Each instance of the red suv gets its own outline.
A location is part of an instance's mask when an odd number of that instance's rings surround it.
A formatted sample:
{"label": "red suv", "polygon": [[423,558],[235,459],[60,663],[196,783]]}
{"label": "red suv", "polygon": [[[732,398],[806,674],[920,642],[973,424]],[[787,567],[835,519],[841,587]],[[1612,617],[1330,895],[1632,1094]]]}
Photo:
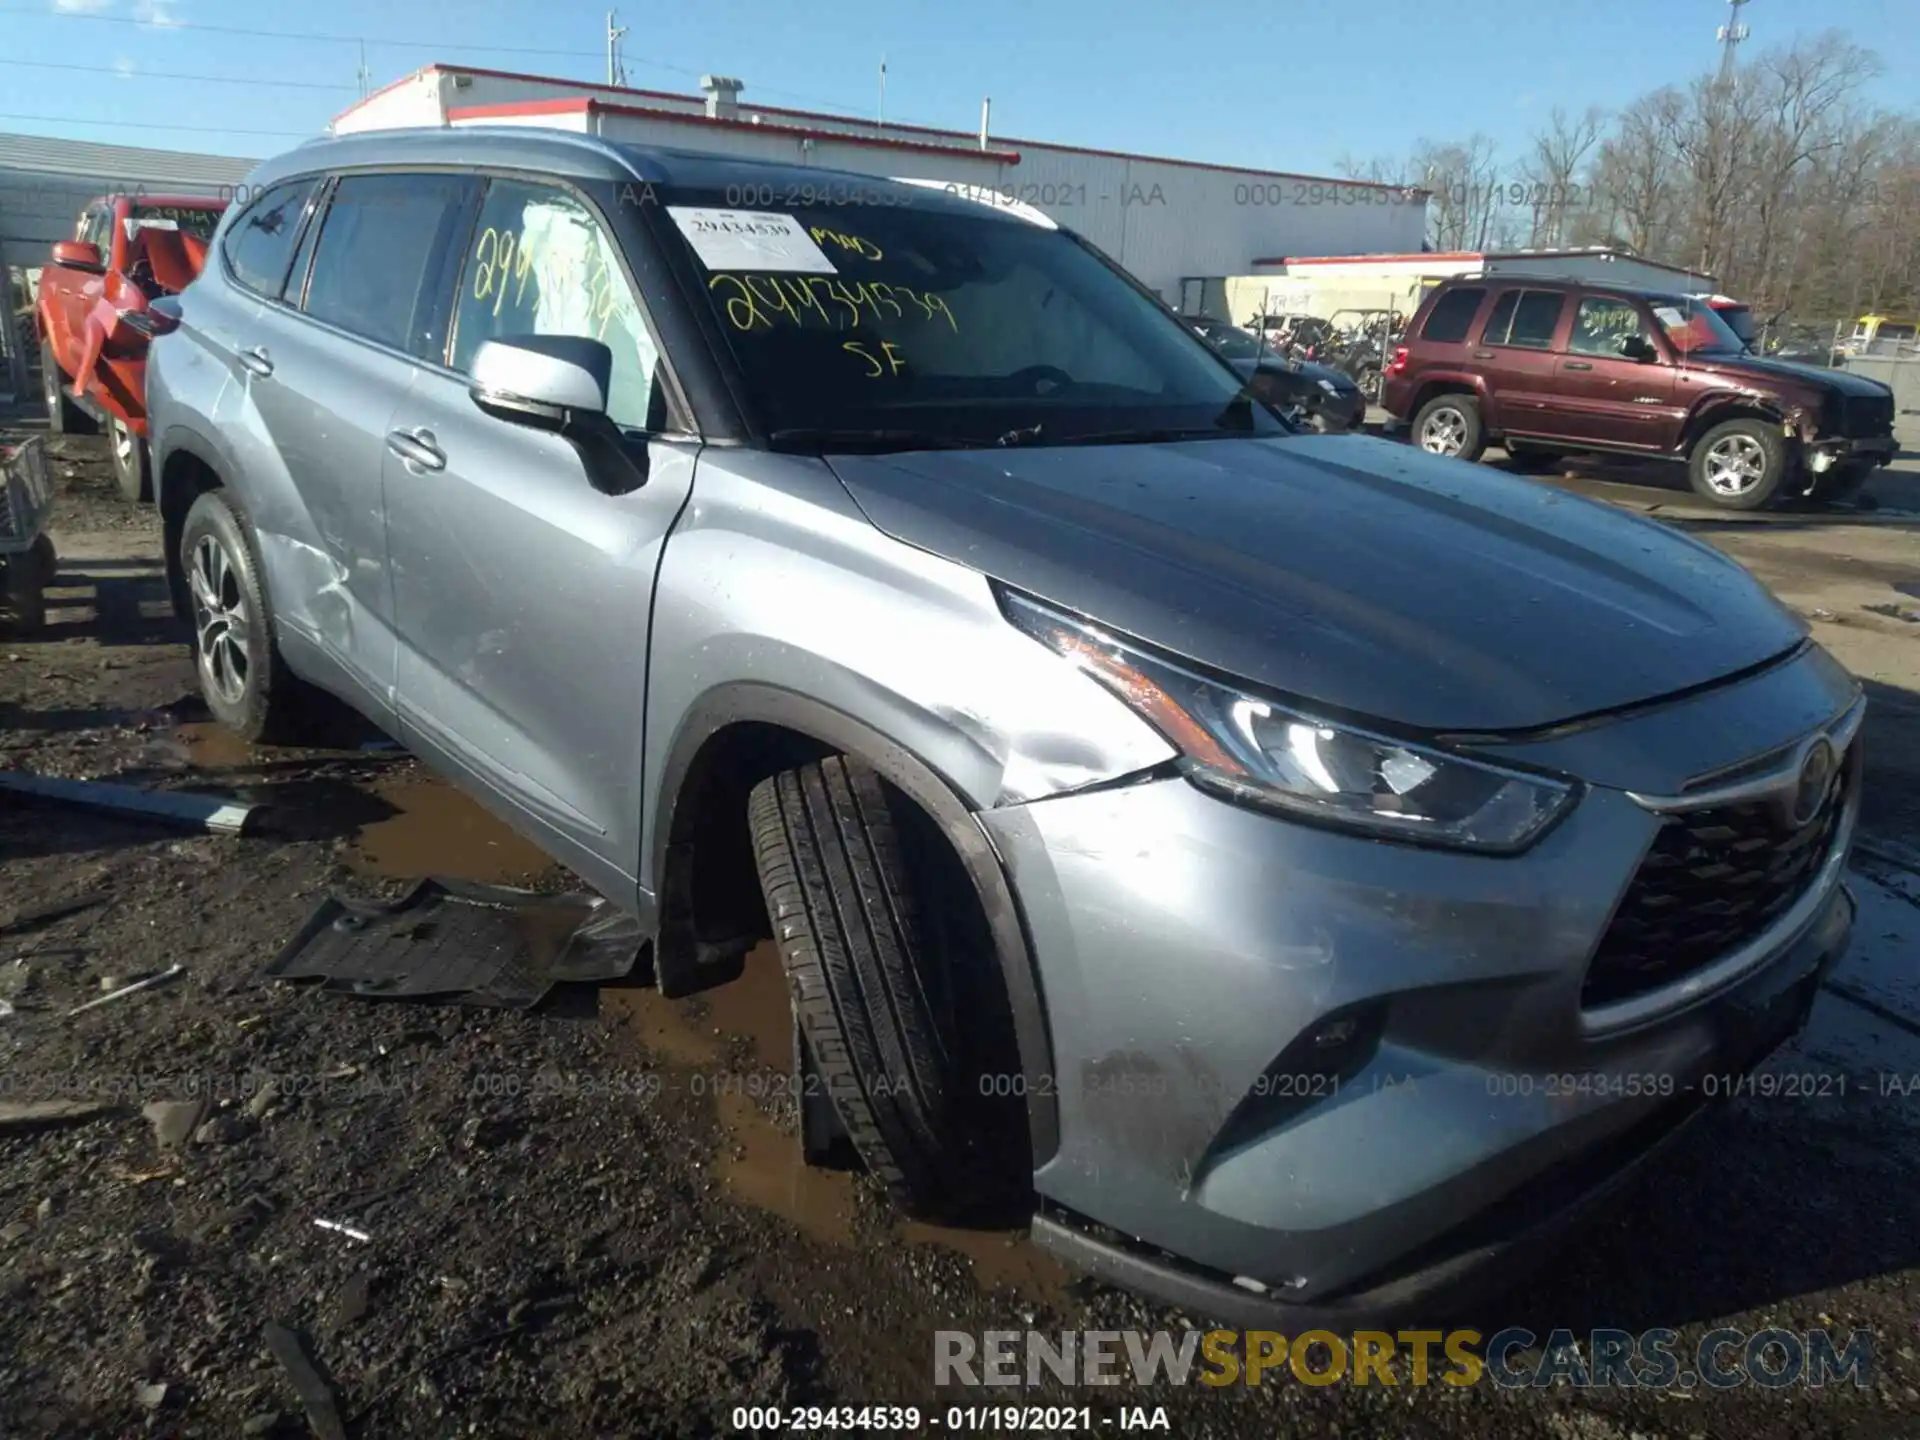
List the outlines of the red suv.
{"label": "red suv", "polygon": [[1489,443],[1499,442],[1519,469],[1539,468],[1570,452],[1609,452],[1686,462],[1693,489],[1712,504],[1749,511],[1789,496],[1846,497],[1895,455],[1893,393],[1887,385],[1853,374],[1752,355],[1712,306],[1698,298],[1567,280],[1483,277],[1448,280],[1432,290],[1386,367],[1383,404],[1396,421],[1409,425],[1413,442],[1434,453],[1476,460]]}
{"label": "red suv", "polygon": [[95,199],[80,214],[73,239],[54,244],[50,265],[42,270],[35,312],[49,425],[54,433],[89,430],[101,423],[108,429],[117,483],[126,498],[137,500],[149,497],[144,376],[148,342],[167,323],[148,309],[152,300],[185,288],[200,272],[207,246],[227,202],[202,198],[119,194]]}

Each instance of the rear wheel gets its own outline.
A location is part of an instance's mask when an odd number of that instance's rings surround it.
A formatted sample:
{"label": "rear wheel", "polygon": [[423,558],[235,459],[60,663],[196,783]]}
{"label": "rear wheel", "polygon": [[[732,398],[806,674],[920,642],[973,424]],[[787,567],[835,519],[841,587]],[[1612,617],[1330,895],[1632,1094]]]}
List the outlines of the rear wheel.
{"label": "rear wheel", "polygon": [[49,431],[53,435],[81,435],[94,433],[96,427],[91,419],[66,392],[67,379],[55,358],[51,343],[43,340],[40,347],[43,391]]}
{"label": "rear wheel", "polygon": [[1468,394],[1451,393],[1438,396],[1426,402],[1415,415],[1411,429],[1414,443],[1430,453],[1472,461],[1479,459],[1485,447],[1485,439],[1477,400]]}
{"label": "rear wheel", "polygon": [[787,973],[799,1028],[827,1094],[862,1161],[901,1207],[915,1215],[951,1214],[978,1206],[993,1190],[987,1177],[1005,1168],[1005,1145],[988,1154],[965,1078],[969,1070],[955,1022],[955,968],[946,952],[943,905],[925,903],[902,838],[905,805],[870,768],[845,757],[834,756],[770,778],[751,792],[749,814],[759,878]]}
{"label": "rear wheel", "polygon": [[314,692],[287,669],[275,642],[273,619],[248,519],[224,489],[200,494],[189,511],[182,529],[180,559],[191,597],[197,679],[208,707],[219,722],[248,741],[283,742],[297,737]]}
{"label": "rear wheel", "polygon": [[135,434],[125,421],[110,415],[107,424],[107,432],[117,488],[124,499],[134,503],[146,502],[152,498],[149,452],[145,440]]}
{"label": "rear wheel", "polygon": [[1689,456],[1689,477],[1694,491],[1715,505],[1732,510],[1751,511],[1766,507],[1780,491],[1788,470],[1788,450],[1778,427],[1755,418],[1740,418],[1713,427],[1699,438]]}

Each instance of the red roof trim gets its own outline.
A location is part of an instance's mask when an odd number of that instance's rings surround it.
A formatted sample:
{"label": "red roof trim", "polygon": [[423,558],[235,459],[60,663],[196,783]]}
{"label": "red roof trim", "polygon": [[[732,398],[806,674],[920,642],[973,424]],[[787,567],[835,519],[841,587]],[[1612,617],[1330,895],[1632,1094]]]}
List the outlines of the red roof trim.
{"label": "red roof trim", "polygon": [[928,154],[1014,165],[1022,161],[1018,151],[967,149],[787,125],[716,117],[654,107],[611,104],[588,97],[579,96],[448,108],[448,121],[593,112],[637,116],[663,122],[722,128],[754,133],[790,136],[818,141]]}
{"label": "red roof trim", "polygon": [[[1424,188],[1175,158],[1003,136],[1004,143],[1023,147],[1267,178],[1337,184],[1358,189],[1404,192],[1422,198],[1432,193]],[[585,91],[694,104],[703,104],[703,96],[620,87],[556,77],[434,62],[373,94],[379,95],[410,78],[432,71],[573,86]],[[747,108],[757,112],[839,124],[856,123],[850,116],[751,103]],[[977,133],[890,122],[885,129],[939,137],[951,140],[977,142]],[[831,138],[902,147],[912,143],[827,131]],[[953,146],[921,147],[941,154],[958,148]],[[336,117],[336,122],[364,104],[365,99]],[[684,117],[707,121],[704,113]],[[974,149],[971,154],[995,154]]]}

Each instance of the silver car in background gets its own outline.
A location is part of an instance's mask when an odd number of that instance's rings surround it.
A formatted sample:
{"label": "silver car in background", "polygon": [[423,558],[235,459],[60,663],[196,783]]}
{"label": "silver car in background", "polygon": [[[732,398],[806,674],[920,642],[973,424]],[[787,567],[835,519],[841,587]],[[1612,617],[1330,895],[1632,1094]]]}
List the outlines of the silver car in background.
{"label": "silver car in background", "polygon": [[1800,1025],[1853,923],[1843,876],[1859,798],[1861,690],[1786,610],[1719,553],[1637,516],[1369,437],[1295,434],[1153,296],[1074,235],[920,185],[633,147],[534,129],[371,133],[302,147],[257,171],[150,364],[154,459],[175,605],[193,620],[201,685],[217,717],[252,739],[296,732],[316,687],[345,699],[641,920],[667,995],[727,982],[759,938],[779,941],[809,1063],[870,1170],[914,1212],[1024,1205],[1039,1240],[1085,1268],[1211,1315],[1281,1327],[1452,1301],[1550,1239]]}

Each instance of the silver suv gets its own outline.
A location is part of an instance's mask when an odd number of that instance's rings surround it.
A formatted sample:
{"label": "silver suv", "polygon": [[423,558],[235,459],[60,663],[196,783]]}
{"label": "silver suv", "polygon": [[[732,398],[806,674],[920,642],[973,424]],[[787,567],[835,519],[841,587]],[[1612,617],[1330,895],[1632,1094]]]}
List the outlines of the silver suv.
{"label": "silver suv", "polygon": [[349,701],[644,923],[659,987],[676,996],[731,979],[758,938],[778,939],[810,1065],[868,1166],[910,1210],[942,1212],[1018,1198],[1040,1241],[1092,1271],[1221,1317],[1285,1328],[1451,1296],[1554,1233],[1798,1027],[1853,924],[1843,876],[1858,803],[1860,689],[1786,610],[1717,552],[1635,516],[1381,440],[1296,433],[1141,286],[1073,234],[930,185],[619,146],[579,135],[479,128],[369,135],[309,144],[261,168],[152,355],[153,447],[171,580],[215,715],[248,738],[290,734],[317,688]]}

